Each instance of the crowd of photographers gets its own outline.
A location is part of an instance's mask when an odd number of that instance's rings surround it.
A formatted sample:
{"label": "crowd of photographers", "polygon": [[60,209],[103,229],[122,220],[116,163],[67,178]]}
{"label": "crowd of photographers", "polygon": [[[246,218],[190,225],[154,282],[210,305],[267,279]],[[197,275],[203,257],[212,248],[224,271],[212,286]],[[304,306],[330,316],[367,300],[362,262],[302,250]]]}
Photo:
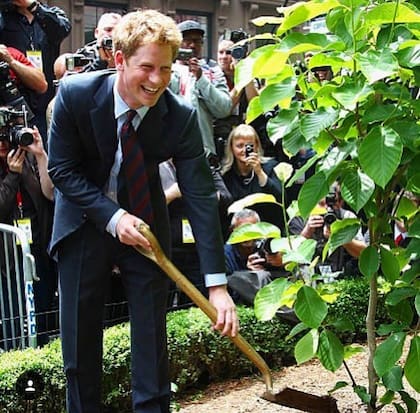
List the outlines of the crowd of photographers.
{"label": "crowd of photographers", "polygon": [[[95,40],[72,53],[58,54],[60,42],[70,33],[71,25],[62,10],[27,0],[0,2],[2,15],[0,33],[0,200],[1,222],[15,224],[30,221],[32,245],[39,268],[38,272],[43,282],[38,295],[38,312],[51,310],[57,285],[57,277],[54,264],[46,255],[53,208],[53,194],[46,168],[47,148],[47,126],[53,110],[54,88],[59,87],[61,77],[97,70],[115,70],[112,49],[112,32],[122,17],[116,13],[106,13],[99,18],[94,34]],[[228,216],[229,203],[259,192],[272,195],[279,203],[285,195],[288,204],[296,198],[300,180],[285,194],[275,172],[275,166],[286,158],[281,149],[273,146],[267,135],[265,122],[277,112],[265,113],[249,125],[245,124],[247,107],[252,98],[258,95],[263,86],[256,78],[240,91],[235,88],[234,77],[236,63],[248,55],[248,44],[242,42],[250,36],[242,30],[226,31],[218,43],[217,60],[206,59],[201,55],[205,32],[199,22],[188,20],[178,24],[183,37],[182,47],[173,65],[170,89],[196,108],[203,143],[219,194],[220,216],[226,240],[242,216]],[[198,260],[184,258],[196,256],[193,234],[188,229],[188,218],[183,214],[182,195],[176,185],[176,172],[170,163],[160,171],[171,216],[172,235],[180,269],[198,285],[200,277]],[[296,219],[289,223],[292,233],[317,239],[320,249],[328,237],[329,226],[332,220],[355,216],[344,208],[339,189],[335,189],[333,200],[329,198],[322,201],[328,210],[327,214],[313,215],[306,221]],[[254,242],[236,251],[227,249],[227,266],[230,273],[240,270],[230,265],[237,252],[248,253],[242,259],[242,271],[255,272],[275,269],[276,276],[287,276],[280,254],[274,254]],[[331,266],[329,271],[353,274],[357,273],[357,257],[366,244],[362,234],[358,234],[354,241],[344,247],[323,266]],[[8,32],[23,22],[31,29],[30,46],[10,37]],[[302,149],[293,161],[299,168],[314,154],[310,149]],[[244,216],[256,220],[267,220],[264,216],[259,217],[245,211]],[[258,281],[258,287],[272,279],[268,277]],[[118,267],[113,273],[118,277]]]}

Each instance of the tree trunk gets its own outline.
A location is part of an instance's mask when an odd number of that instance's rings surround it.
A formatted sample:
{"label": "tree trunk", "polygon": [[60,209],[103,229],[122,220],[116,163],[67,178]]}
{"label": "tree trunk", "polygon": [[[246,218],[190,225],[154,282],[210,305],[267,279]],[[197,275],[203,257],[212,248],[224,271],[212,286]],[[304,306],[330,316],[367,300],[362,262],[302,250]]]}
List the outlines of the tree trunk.
{"label": "tree trunk", "polygon": [[368,309],[366,318],[367,336],[368,349],[369,353],[368,362],[368,392],[371,398],[371,401],[368,407],[368,413],[374,413],[378,410],[376,408],[377,386],[377,381],[378,377],[374,368],[373,361],[376,349],[376,331],[375,324],[378,295],[377,288],[377,276],[373,275],[370,281],[370,289]]}

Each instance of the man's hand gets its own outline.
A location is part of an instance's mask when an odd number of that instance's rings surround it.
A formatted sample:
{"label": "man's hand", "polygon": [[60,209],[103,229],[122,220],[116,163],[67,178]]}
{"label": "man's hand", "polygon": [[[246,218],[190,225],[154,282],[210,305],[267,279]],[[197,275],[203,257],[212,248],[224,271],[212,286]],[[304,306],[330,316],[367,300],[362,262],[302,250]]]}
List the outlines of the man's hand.
{"label": "man's hand", "polygon": [[239,328],[239,321],[237,316],[235,304],[227,291],[226,285],[210,287],[209,290],[209,301],[214,306],[217,311],[217,320],[213,327],[213,329],[221,331],[221,335],[234,337],[238,334]]}
{"label": "man's hand", "polygon": [[262,258],[258,253],[253,253],[248,256],[247,261],[247,268],[252,271],[264,270],[264,265],[266,264],[266,260],[263,256]]}
{"label": "man's hand", "polygon": [[6,63],[10,65],[13,59],[9,52],[7,48],[8,47],[3,44],[0,44],[0,61],[4,61]]}
{"label": "man's hand", "polygon": [[318,215],[311,215],[308,219],[306,224],[301,233],[301,235],[308,239],[312,237],[314,233],[317,228],[322,228],[324,225],[324,220],[322,216]]}
{"label": "man's hand", "polygon": [[18,149],[13,149],[8,153],[7,158],[7,162],[9,170],[10,171],[16,173],[21,174],[23,169],[23,165],[25,157],[26,152],[21,148],[16,148]]}
{"label": "man's hand", "polygon": [[200,65],[200,61],[197,57],[194,57],[190,58],[188,63],[189,65],[189,71],[195,76],[197,80],[200,79],[200,78],[202,74],[202,70]]}
{"label": "man's hand", "polygon": [[143,221],[139,218],[135,216],[128,213],[126,213],[121,216],[116,226],[116,233],[121,243],[128,245],[138,245],[147,250],[151,252],[151,246],[149,242],[137,229],[137,228]]}

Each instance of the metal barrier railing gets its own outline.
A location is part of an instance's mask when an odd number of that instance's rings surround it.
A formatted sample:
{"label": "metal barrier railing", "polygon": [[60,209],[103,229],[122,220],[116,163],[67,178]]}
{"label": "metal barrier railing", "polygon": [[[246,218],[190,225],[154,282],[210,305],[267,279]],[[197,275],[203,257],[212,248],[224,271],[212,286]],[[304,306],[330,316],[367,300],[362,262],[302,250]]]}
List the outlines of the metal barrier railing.
{"label": "metal barrier railing", "polygon": [[0,224],[0,235],[2,243],[0,252],[3,256],[1,261],[0,276],[0,334],[0,348],[7,350],[19,348],[32,347],[36,347],[37,341],[36,319],[34,298],[33,281],[38,279],[36,275],[35,264],[34,258],[30,251],[30,246],[25,232],[20,228],[5,224]]}

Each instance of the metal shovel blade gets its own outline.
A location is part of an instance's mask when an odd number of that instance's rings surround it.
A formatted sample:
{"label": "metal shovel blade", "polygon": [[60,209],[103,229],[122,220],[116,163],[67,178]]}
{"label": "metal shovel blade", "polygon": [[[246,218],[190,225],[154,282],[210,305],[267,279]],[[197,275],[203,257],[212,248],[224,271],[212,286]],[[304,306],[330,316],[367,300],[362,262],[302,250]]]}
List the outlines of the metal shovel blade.
{"label": "metal shovel blade", "polygon": [[[273,393],[273,385],[271,372],[268,366],[264,360],[248,342],[238,333],[236,337],[228,337],[238,348],[258,369],[261,373],[266,386],[266,390],[261,397],[268,401],[312,413],[338,413],[335,399],[328,396],[316,396],[295,390],[286,388],[277,393]],[[214,324],[217,319],[217,311],[204,295],[180,272],[166,256],[163,252],[157,240],[147,225],[142,223],[137,229],[151,244],[152,251],[148,251],[139,246],[133,246],[136,250],[156,263],[177,285],[210,319]]]}

